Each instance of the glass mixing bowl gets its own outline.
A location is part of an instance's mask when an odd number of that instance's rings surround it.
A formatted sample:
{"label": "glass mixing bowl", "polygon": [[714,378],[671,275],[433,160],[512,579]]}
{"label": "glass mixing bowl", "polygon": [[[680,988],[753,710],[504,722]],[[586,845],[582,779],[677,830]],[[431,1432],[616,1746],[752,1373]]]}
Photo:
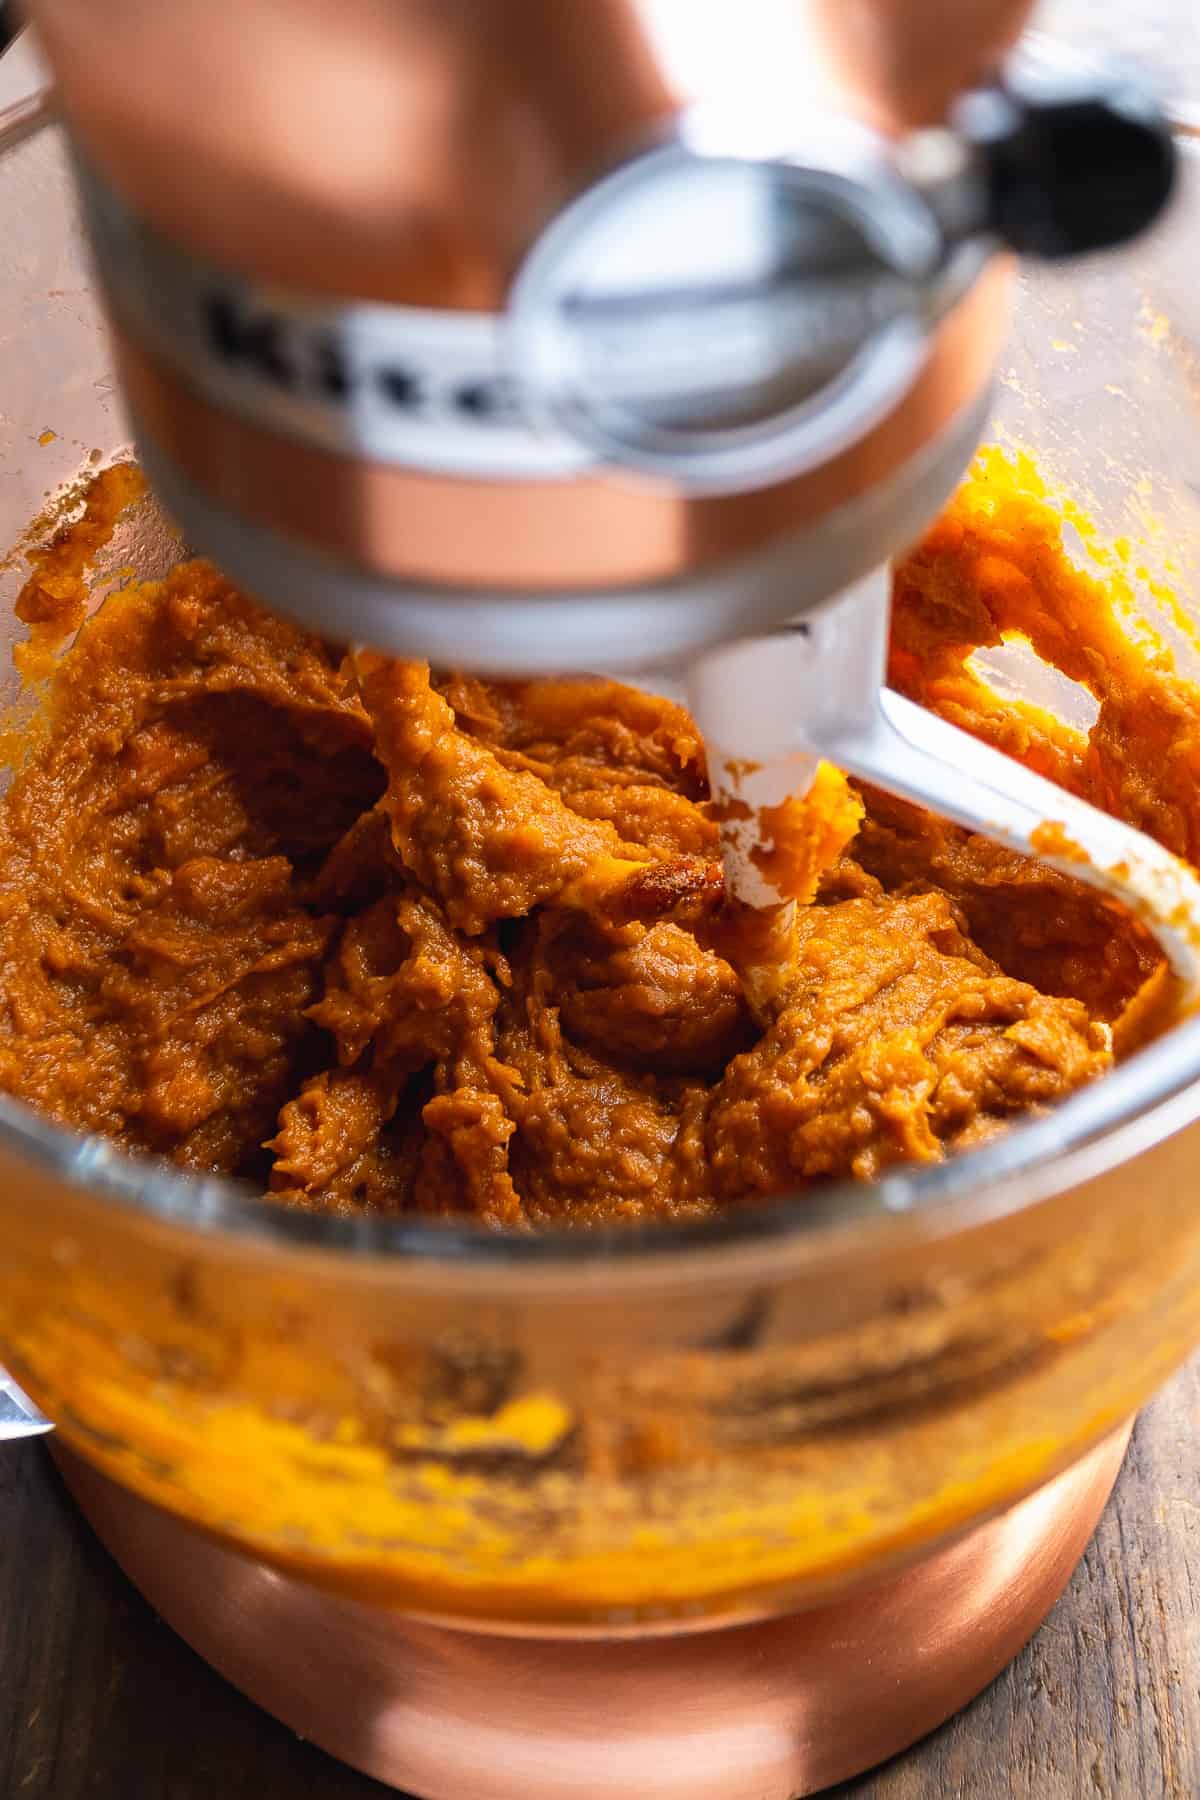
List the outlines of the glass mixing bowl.
{"label": "glass mixing bowl", "polygon": [[[676,1230],[511,1239],[412,1221],[331,1220],[285,1213],[219,1180],[195,1180],[53,1128],[0,1100],[0,1354],[76,1451],[124,1487],[269,1562],[355,1596],[502,1628],[621,1629],[788,1609],[915,1556],[1038,1487],[1129,1417],[1200,1336],[1200,1022],[1188,1023],[1058,1111],[960,1160]],[[1124,261],[1027,279],[997,393],[996,432],[1027,445],[1061,485],[1190,603],[1200,545],[1200,296],[1184,200],[1166,227]],[[60,484],[120,449],[126,434],[72,208],[58,129],[25,118],[10,128],[0,167],[1,538],[14,543]],[[179,553],[178,541],[149,505],[123,527],[97,575],[98,595],[129,565],[153,575]],[[3,572],[0,631],[8,641],[20,566]],[[1008,679],[1045,679],[1013,653]]]}

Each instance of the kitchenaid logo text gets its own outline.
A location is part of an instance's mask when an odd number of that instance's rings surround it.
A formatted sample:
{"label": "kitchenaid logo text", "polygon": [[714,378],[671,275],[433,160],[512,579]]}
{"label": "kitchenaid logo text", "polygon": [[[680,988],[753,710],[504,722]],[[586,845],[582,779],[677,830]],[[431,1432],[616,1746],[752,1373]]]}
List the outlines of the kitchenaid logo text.
{"label": "kitchenaid logo text", "polygon": [[490,314],[336,300],[255,288],[165,239],[127,207],[80,159],[80,181],[93,243],[112,309],[135,344],[142,343],[218,410],[316,449],[393,466],[488,479],[569,479],[595,461],[590,450],[533,415],[527,396],[507,368],[504,319]]}
{"label": "kitchenaid logo text", "polygon": [[523,421],[513,381],[495,369],[450,373],[412,355],[380,354],[360,339],[353,343],[333,326],[308,327],[260,305],[250,308],[228,294],[210,293],[201,304],[208,348],[230,370],[260,379],[280,391],[343,407],[370,399],[412,421],[457,419],[466,424],[514,427]]}

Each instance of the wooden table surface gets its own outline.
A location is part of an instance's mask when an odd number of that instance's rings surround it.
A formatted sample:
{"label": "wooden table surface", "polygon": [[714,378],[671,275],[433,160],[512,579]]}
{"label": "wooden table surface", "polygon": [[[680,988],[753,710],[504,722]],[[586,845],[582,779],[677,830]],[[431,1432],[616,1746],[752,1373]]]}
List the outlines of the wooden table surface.
{"label": "wooden table surface", "polygon": [[[1030,1645],[969,1709],[884,1769],[836,1791],[843,1800],[1194,1800],[1200,1795],[1200,1365],[1197,1359],[1141,1417],[1113,1500],[1065,1596]],[[0,1447],[0,1800],[383,1800],[389,1790],[335,1763],[252,1706],[197,1659],[145,1605],[78,1519],[40,1445]]]}

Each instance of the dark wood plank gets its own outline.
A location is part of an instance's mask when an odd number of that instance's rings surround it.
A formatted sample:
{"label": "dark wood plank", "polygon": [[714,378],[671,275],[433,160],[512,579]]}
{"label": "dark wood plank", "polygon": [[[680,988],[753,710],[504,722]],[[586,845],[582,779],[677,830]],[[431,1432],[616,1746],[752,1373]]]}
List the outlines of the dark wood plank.
{"label": "dark wood plank", "polygon": [[141,1600],[80,1520],[44,1452],[32,1446],[0,1449],[0,1797],[4,1800],[375,1800],[389,1791],[333,1762],[242,1698],[175,1637]]}
{"label": "dark wood plank", "polygon": [[[1141,1419],[1113,1502],[1065,1597],[1030,1646],[971,1708],[886,1768],[838,1791],[843,1800],[1196,1800],[1200,1785],[1200,1371],[1200,1360],[1182,1373]],[[0,1452],[0,1795],[5,1800],[371,1800],[387,1790],[331,1761],[254,1708],[214,1675],[152,1615],[78,1520],[42,1451],[23,1445]]]}

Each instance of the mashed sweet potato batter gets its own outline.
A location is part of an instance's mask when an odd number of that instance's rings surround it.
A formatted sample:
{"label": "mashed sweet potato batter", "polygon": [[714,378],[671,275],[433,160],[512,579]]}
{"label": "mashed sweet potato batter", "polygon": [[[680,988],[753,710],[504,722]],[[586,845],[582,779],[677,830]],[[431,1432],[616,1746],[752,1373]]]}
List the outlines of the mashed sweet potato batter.
{"label": "mashed sweet potato batter", "polygon": [[[799,887],[813,888],[812,845],[828,865],[789,929],[725,902],[701,742],[684,711],[602,680],[489,684],[367,654],[354,660],[261,611],[206,564],[194,562],[111,596],[53,668],[40,725],[25,742],[0,819],[0,1088],[72,1126],[195,1169],[239,1174],[301,1207],[475,1215],[495,1227],[675,1218],[977,1145],[1016,1115],[1051,1104],[1108,1069],[1131,1005],[1160,960],[1140,927],[1072,881],[871,792],[857,797],[831,769],[789,827]],[[1057,516],[1028,476],[991,457],[898,574],[891,680],[910,694],[1196,859],[1200,854],[1200,693],[1124,629],[1108,591],[1067,564]],[[83,565],[137,481],[126,471],[94,490],[85,521],[35,560],[20,606],[38,654],[80,621]],[[970,668],[971,651],[1017,634],[1092,694],[1101,710],[1087,736],[998,697]]]}

